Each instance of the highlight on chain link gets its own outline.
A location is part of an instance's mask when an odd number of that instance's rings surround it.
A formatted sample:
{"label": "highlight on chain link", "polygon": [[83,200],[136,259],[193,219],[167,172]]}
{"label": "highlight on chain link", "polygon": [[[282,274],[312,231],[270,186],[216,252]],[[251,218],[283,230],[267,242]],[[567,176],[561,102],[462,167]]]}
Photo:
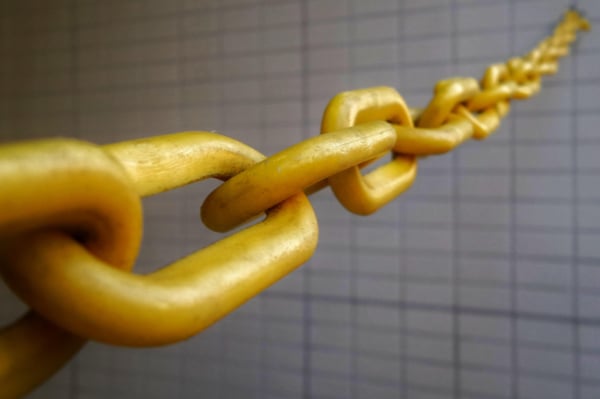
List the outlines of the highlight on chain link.
{"label": "highlight on chain link", "polygon": [[[319,134],[268,157],[241,142],[213,132],[191,131],[100,146],[72,139],[46,139],[0,145],[0,181],[1,275],[13,292],[31,308],[29,312],[0,331],[0,399],[24,396],[59,370],[90,339],[110,344],[143,347],[169,344],[183,340],[204,330],[306,262],[312,256],[318,242],[318,223],[307,195],[328,186],[344,208],[359,215],[370,215],[409,189],[416,179],[420,157],[447,153],[469,139],[482,140],[492,134],[509,111],[511,101],[527,99],[540,91],[543,76],[556,73],[559,59],[567,54],[578,30],[589,30],[589,24],[576,10],[568,10],[549,36],[526,54],[488,67],[480,80],[469,77],[454,77],[436,83],[430,102],[423,109],[409,108],[401,94],[391,87],[373,87],[336,94],[325,109]],[[226,232],[258,217],[263,218],[206,247],[146,275],[132,273],[142,237],[142,197],[154,195],[211,177],[223,181],[200,205],[202,223],[212,230]],[[364,174],[365,166],[386,155],[390,161]]]}

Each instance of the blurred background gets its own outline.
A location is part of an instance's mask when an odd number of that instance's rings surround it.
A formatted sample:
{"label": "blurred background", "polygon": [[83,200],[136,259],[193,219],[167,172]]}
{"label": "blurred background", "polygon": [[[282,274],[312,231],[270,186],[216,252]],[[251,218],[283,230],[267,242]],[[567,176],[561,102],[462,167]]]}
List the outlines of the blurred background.
{"label": "blurred background", "polygon": [[[510,115],[496,134],[484,142],[469,142],[450,154],[421,160],[418,180],[410,191],[367,219],[347,213],[327,188],[311,198],[320,223],[320,245],[311,261],[213,327],[186,342],[161,348],[129,349],[90,342],[72,362],[30,397],[41,398],[317,398],[498,399],[502,398],[589,399],[600,397],[600,107],[600,1],[575,1],[590,17],[594,31],[582,34],[572,54],[560,61],[560,73],[546,78],[540,95],[525,102],[514,102]],[[319,133],[320,118],[328,100],[340,91],[377,85],[395,86],[413,108],[426,105],[436,81],[447,76],[482,76],[485,66],[528,51],[552,29],[570,3],[565,0],[175,0],[57,0],[51,1],[5,0],[0,3],[0,140],[5,141],[68,135],[100,144],[186,130],[216,131],[270,154]],[[198,217],[199,205],[218,182],[207,181],[144,200],[145,236],[136,271],[152,271],[221,237],[203,227]],[[0,323],[9,324],[26,307],[4,287],[0,289]]]}

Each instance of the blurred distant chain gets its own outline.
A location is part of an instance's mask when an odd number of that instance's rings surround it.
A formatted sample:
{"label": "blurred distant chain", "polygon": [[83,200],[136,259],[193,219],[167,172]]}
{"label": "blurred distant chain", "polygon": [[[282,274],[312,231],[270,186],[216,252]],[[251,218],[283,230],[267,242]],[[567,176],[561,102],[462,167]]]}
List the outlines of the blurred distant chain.
{"label": "blurred distant chain", "polygon": [[[559,58],[566,55],[578,29],[589,30],[589,23],[574,10],[569,10],[551,34],[526,55],[488,67],[480,83],[472,78],[451,78],[437,83],[432,100],[424,109],[410,109],[396,90],[385,86],[344,92],[334,97],[325,110],[320,135],[296,144],[268,158],[238,141],[214,133],[189,132],[100,146],[69,139],[40,140],[0,146],[0,233],[0,272],[12,290],[34,310],[0,332],[0,398],[16,398],[32,390],[59,369],[88,339],[126,346],[153,346],[176,342],[191,337],[220,319],[311,258],[318,241],[318,223],[306,195],[329,185],[344,208],[363,216],[374,212],[409,188],[417,175],[417,157],[448,152],[469,138],[484,139],[497,128],[512,99],[525,99],[540,91],[541,75],[557,73]],[[203,222],[213,230],[226,232],[266,212],[265,219],[148,275],[130,274],[138,252],[142,233],[141,198],[212,177],[225,181],[205,199],[200,211]],[[389,152],[391,160],[364,176],[360,169]]]}
{"label": "blurred distant chain", "polygon": [[[372,213],[410,187],[416,176],[418,156],[446,153],[470,138],[484,139],[498,127],[502,118],[508,113],[511,99],[526,99],[540,91],[541,76],[558,72],[558,58],[569,54],[569,44],[574,41],[577,29],[589,30],[590,24],[575,11],[569,10],[551,34],[525,56],[512,58],[507,63],[488,66],[480,83],[472,78],[452,78],[436,83],[433,98],[424,109],[410,109],[395,89],[387,87],[378,87],[341,93],[334,97],[326,108],[321,128],[323,134],[336,136],[329,141],[322,137],[315,137],[293,146],[233,177],[210,194],[202,206],[202,220],[210,228],[217,231],[226,231],[244,222],[287,197],[291,193],[308,187],[308,193],[329,184],[340,202],[350,211],[363,215]],[[362,177],[359,168],[389,151],[393,154],[391,162]]]}

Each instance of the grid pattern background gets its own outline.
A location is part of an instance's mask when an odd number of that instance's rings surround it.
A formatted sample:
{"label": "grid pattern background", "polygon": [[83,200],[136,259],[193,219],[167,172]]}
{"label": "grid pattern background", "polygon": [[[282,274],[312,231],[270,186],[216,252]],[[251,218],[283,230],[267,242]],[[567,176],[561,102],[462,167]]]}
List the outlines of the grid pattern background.
{"label": "grid pattern background", "polygon": [[[321,230],[320,246],[311,261],[209,330],[183,343],[156,349],[130,349],[90,343],[63,371],[31,396],[37,398],[274,398],[541,399],[595,399],[600,397],[600,56],[600,1],[576,1],[596,27],[581,37],[571,56],[562,60],[559,74],[546,78],[542,93],[526,102],[516,103],[497,134],[484,142],[470,142],[448,155],[422,159],[417,184],[406,194],[370,218],[347,214],[328,190],[312,197]],[[481,77],[486,65],[526,51],[545,35],[570,2],[563,0],[181,0],[171,1],[149,0],[4,0],[0,5],[0,137],[3,141],[61,135],[104,143],[185,130],[216,130],[269,154],[316,134],[326,102],[339,91],[376,85],[396,86],[411,106],[425,106],[438,79],[454,75]],[[137,271],[151,271],[220,237],[203,228],[196,216],[203,197],[218,183],[209,181],[147,199],[144,203],[146,230]],[[0,322],[9,323],[25,308],[4,286],[0,290]]]}

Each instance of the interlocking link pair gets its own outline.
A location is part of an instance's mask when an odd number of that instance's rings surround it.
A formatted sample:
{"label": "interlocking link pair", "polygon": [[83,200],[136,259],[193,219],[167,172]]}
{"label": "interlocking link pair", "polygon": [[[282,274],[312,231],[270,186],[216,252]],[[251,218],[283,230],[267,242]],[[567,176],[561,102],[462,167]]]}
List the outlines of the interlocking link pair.
{"label": "interlocking link pair", "polygon": [[156,272],[143,276],[128,273],[134,263],[141,237],[141,209],[139,195],[146,196],[210,177],[226,179],[265,158],[260,153],[230,138],[207,132],[187,132],[109,145],[103,148],[73,140],[59,139],[8,145],[0,148],[0,205],[4,211],[0,219],[0,229],[3,233],[0,249],[2,275],[12,289],[41,316],[32,312],[0,333],[0,398],[20,396],[49,376],[83,344],[81,337],[120,345],[139,346],[161,345],[186,339],[217,321],[309,259],[317,244],[318,230],[314,211],[303,193],[294,193],[269,209],[265,220],[188,256]]}
{"label": "interlocking link pair", "polygon": [[[162,345],[186,339],[209,326],[311,258],[318,240],[317,220],[305,194],[330,185],[339,201],[350,211],[365,215],[374,212],[409,188],[417,175],[417,157],[448,152],[469,138],[483,139],[493,132],[509,109],[509,100],[527,98],[539,91],[542,75],[557,72],[557,58],[566,55],[577,29],[589,29],[589,23],[574,11],[569,11],[551,35],[525,56],[488,67],[480,83],[471,78],[454,78],[437,83],[432,101],[422,110],[410,109],[394,88],[380,87],[351,91],[335,95],[325,111],[321,128],[323,134],[297,144],[267,158],[242,143],[214,133],[189,132],[100,146],[69,139],[44,140],[0,146],[0,270],[8,285],[34,310],[0,332],[0,398],[13,398],[25,394],[54,373],[82,346],[86,338],[119,345],[138,346]],[[266,219],[147,275],[131,274],[142,236],[141,198],[208,178],[225,180],[201,205],[201,218],[210,229],[225,232],[266,212]],[[360,169],[390,152],[392,160],[363,176]]]}

